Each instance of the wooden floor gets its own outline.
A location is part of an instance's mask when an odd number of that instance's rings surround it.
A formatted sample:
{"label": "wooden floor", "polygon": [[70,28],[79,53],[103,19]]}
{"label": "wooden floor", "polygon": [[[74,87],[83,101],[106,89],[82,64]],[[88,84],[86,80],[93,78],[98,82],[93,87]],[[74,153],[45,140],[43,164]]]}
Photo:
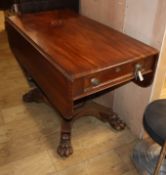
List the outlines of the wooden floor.
{"label": "wooden floor", "polygon": [[28,91],[29,87],[22,73],[9,48],[4,30],[2,14],[0,11],[0,91],[0,175],[138,175],[130,159],[133,147],[136,142],[136,138],[132,135],[128,129],[122,132],[113,132],[108,125],[100,122],[93,118],[89,118],[81,119],[74,124],[73,135],[74,154],[70,157],[66,159],[63,159],[58,156],[56,152],[56,148],[58,144],[60,127],[60,119],[57,113],[50,107],[44,104],[26,104],[21,101],[21,95]]}

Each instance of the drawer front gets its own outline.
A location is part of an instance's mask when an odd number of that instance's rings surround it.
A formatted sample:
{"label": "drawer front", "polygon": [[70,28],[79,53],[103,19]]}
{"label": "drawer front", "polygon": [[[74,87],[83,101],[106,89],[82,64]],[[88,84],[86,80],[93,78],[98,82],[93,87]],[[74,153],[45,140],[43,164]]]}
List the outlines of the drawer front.
{"label": "drawer front", "polygon": [[118,85],[125,82],[132,80],[135,78],[135,74],[137,65],[139,65],[141,71],[143,75],[149,73],[153,71],[153,69],[155,61],[155,57],[151,57],[135,62],[127,63],[119,66],[104,70],[98,72],[93,74],[91,74],[80,79],[75,82],[73,90],[74,99],[78,99],[94,93],[107,88],[113,87],[114,85]]}
{"label": "drawer front", "polygon": [[94,74],[84,78],[84,92],[87,92],[92,90],[106,85],[112,83],[110,82],[116,81],[116,79],[122,78],[122,77],[127,75],[127,76],[133,72],[133,69],[131,65],[129,64],[120,66],[110,69]]}

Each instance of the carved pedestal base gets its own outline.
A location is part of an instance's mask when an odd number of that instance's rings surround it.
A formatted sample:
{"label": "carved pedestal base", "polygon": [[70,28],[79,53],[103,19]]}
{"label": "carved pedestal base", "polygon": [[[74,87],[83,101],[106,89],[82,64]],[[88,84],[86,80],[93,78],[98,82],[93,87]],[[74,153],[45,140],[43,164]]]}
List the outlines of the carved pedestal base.
{"label": "carved pedestal base", "polygon": [[[59,145],[57,149],[58,154],[62,157],[67,157],[73,153],[73,149],[71,143],[71,135],[72,125],[74,121],[82,117],[91,116],[95,117],[103,122],[108,122],[113,129],[117,131],[119,131],[123,130],[126,126],[126,124],[121,120],[119,118],[116,113],[114,113],[112,109],[106,107],[101,105],[94,102],[87,102],[74,110],[74,112],[73,116],[71,120],[62,119],[61,128],[61,134],[60,141]],[[47,102],[46,98],[44,96],[39,89],[35,88],[23,96],[23,100],[26,102],[38,102],[36,103],[43,102]]]}
{"label": "carved pedestal base", "polygon": [[101,105],[94,102],[89,102],[84,105],[78,108],[76,108],[72,119],[71,120],[67,120],[63,119],[61,129],[62,127],[61,134],[60,143],[57,151],[60,156],[64,157],[68,157],[73,151],[71,144],[71,135],[72,123],[76,120],[82,117],[92,116],[95,117],[103,122],[108,122],[113,129],[117,131],[119,131],[123,130],[126,126],[126,124],[121,120],[119,118],[111,109]]}

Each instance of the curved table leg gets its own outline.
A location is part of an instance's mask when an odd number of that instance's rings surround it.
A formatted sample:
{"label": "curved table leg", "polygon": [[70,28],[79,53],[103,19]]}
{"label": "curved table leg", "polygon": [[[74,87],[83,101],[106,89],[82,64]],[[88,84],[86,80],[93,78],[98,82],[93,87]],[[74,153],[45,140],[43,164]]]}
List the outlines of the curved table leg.
{"label": "curved table leg", "polygon": [[75,110],[75,114],[73,119],[75,120],[81,117],[91,116],[95,117],[103,122],[108,122],[113,129],[117,131],[121,131],[125,129],[126,125],[118,116],[116,113],[114,113],[112,109],[96,103],[94,102],[88,102],[83,106]]}
{"label": "curved table leg", "polygon": [[38,88],[34,88],[28,92],[27,93],[23,95],[23,101],[27,103],[36,102],[37,103],[46,102],[46,99],[42,93]]}

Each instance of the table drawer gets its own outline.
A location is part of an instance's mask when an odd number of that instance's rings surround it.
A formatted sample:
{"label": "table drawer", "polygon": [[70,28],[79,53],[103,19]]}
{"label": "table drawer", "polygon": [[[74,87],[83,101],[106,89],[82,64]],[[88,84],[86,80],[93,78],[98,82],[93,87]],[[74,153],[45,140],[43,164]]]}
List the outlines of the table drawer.
{"label": "table drawer", "polygon": [[74,91],[74,96],[76,96],[75,99],[78,99],[85,96],[113,86],[127,81],[135,78],[135,71],[136,65],[140,65],[141,68],[140,69],[143,75],[149,73],[153,71],[153,69],[155,61],[155,57],[150,57],[145,59],[136,61],[136,62],[125,63],[125,64],[104,70],[102,70],[96,73],[91,74],[80,79],[76,82],[73,89]]}
{"label": "table drawer", "polygon": [[116,80],[116,79],[121,77],[125,75],[131,74],[132,71],[133,73],[133,69],[131,65],[129,64],[125,65],[119,66],[118,67],[103,71],[89,76],[84,78],[84,92],[86,92],[94,89],[105,85],[111,83],[111,82]]}

